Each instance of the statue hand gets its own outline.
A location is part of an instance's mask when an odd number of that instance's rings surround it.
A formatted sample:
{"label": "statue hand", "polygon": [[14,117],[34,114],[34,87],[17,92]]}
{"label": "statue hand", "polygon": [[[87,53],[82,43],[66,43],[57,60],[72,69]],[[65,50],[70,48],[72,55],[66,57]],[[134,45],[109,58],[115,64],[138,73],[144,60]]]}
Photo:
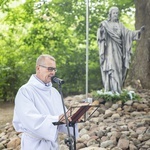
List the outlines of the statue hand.
{"label": "statue hand", "polygon": [[140,32],[143,32],[145,30],[145,26],[143,26],[140,28]]}

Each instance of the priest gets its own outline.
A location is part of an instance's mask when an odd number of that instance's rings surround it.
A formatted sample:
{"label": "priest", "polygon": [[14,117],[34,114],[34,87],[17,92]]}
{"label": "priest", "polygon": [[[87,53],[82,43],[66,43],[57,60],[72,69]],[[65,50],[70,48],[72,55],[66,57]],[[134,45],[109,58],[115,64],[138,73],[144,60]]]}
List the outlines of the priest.
{"label": "priest", "polygon": [[[59,148],[57,140],[58,134],[59,132],[68,133],[68,131],[66,125],[64,124],[56,126],[52,122],[57,122],[61,119],[65,123],[65,119],[63,107],[60,93],[53,87],[52,86],[51,78],[54,76],[57,70],[56,67],[56,63],[55,58],[50,55],[44,54],[45,55],[41,55],[37,58],[36,65],[36,74],[31,75],[30,79],[27,83],[20,87],[15,98],[15,103],[13,121],[13,125],[16,131],[18,132],[22,132],[21,141],[21,150],[58,150]],[[73,134],[73,128],[69,126],[70,132],[70,134],[74,135]],[[78,133],[77,124],[76,126],[75,133],[78,138]]]}

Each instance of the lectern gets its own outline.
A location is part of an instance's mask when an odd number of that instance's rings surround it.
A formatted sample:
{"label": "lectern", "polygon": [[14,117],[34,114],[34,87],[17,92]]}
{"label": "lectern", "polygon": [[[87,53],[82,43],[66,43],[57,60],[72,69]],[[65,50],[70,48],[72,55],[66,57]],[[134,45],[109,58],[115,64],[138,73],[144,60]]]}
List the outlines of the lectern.
{"label": "lectern", "polygon": [[[94,102],[92,104],[88,103],[84,103],[80,105],[71,107],[71,109],[70,107],[66,113],[68,113],[69,111],[70,116],[67,116],[71,118],[71,121],[68,122],[68,126],[73,128],[73,141],[74,143],[73,150],[76,150],[76,140],[75,125],[77,123],[81,123],[85,122],[85,121],[90,119],[95,111],[99,108],[99,102],[98,101]],[[57,125],[66,124],[60,121],[56,122],[53,122],[54,125]],[[68,144],[70,144],[69,141],[71,139],[66,139],[65,141],[66,145],[68,141]]]}

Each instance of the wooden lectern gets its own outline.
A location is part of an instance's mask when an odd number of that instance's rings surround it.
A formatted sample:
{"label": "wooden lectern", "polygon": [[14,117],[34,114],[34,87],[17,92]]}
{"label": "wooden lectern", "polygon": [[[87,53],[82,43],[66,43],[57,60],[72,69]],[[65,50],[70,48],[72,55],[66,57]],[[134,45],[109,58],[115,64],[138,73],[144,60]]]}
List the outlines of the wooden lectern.
{"label": "wooden lectern", "polygon": [[[74,141],[74,150],[76,150],[76,140],[75,129],[75,125],[76,123],[80,123],[85,122],[85,121],[90,119],[94,113],[99,107],[99,103],[100,105],[99,101],[95,101],[92,103],[83,103],[77,106],[74,106],[70,107],[66,113],[68,113],[69,111],[70,116],[67,116],[71,118],[71,121],[67,122],[69,123],[69,127],[73,127]],[[53,122],[54,125],[57,125],[66,124],[60,121],[56,122]],[[89,112],[88,114],[86,113]]]}

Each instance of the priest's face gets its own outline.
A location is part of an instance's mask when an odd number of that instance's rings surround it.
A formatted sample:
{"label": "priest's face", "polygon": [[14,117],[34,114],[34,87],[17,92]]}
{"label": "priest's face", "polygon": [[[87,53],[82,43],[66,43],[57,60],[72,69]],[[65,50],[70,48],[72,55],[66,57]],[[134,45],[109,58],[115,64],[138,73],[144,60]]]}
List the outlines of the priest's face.
{"label": "priest's face", "polygon": [[45,83],[47,83],[51,82],[51,77],[55,75],[56,69],[56,62],[48,58],[45,58],[44,62],[40,65],[38,65],[36,69],[36,73],[37,77]]}

